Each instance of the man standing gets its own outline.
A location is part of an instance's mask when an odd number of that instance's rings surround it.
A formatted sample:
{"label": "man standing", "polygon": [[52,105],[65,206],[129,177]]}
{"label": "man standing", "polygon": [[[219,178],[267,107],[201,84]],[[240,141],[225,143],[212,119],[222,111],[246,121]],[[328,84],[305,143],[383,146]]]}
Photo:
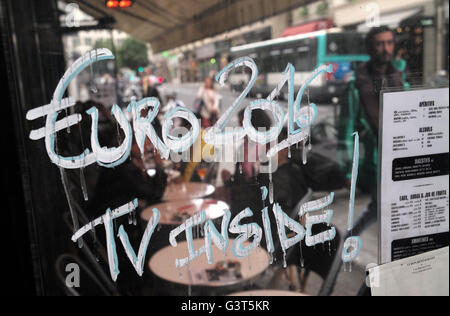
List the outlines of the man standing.
{"label": "man standing", "polygon": [[158,83],[158,78],[154,75],[152,74],[152,70],[148,67],[145,71],[145,75],[143,76],[142,81],[143,95],[148,98],[153,97],[159,100],[160,102],[160,108],[164,108],[164,104],[163,100],[160,95],[159,92],[158,88],[156,86]]}
{"label": "man standing", "polygon": [[371,58],[369,62],[362,64],[357,70],[353,80],[349,84],[341,108],[341,119],[339,129],[339,140],[345,149],[340,151],[340,162],[349,184],[351,178],[354,141],[353,132],[359,132],[362,150],[361,150],[358,186],[362,191],[371,194],[372,200],[367,209],[354,224],[353,235],[358,235],[369,226],[377,220],[377,210],[378,140],[380,102],[380,92],[385,89],[392,88],[405,88],[406,84],[403,79],[405,75],[394,66],[395,48],[394,32],[385,26],[371,28],[366,38],[366,48]]}

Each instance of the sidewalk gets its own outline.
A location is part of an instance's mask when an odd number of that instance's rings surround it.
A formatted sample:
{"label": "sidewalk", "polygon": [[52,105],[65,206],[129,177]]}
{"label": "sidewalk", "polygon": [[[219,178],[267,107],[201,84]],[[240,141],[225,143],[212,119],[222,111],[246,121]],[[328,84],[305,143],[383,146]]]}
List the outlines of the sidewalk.
{"label": "sidewalk", "polygon": [[[377,263],[378,257],[378,239],[377,226],[375,223],[361,235],[362,245],[361,251],[357,259],[353,263],[351,272],[345,272],[342,265],[334,291],[332,295],[339,296],[355,296],[358,292],[365,279],[365,267],[370,263]],[[348,221],[348,206],[350,193],[348,189],[341,189],[335,193],[335,200],[331,207],[334,211],[332,223],[343,236],[347,229]],[[366,208],[370,201],[370,195],[363,194],[356,191],[354,220],[356,220],[361,213]],[[312,293],[317,293],[322,283],[319,278],[315,285],[311,278],[310,285]],[[315,193],[314,198],[319,198],[329,193],[327,191],[322,193]],[[317,283],[319,283],[319,288],[316,288]]]}

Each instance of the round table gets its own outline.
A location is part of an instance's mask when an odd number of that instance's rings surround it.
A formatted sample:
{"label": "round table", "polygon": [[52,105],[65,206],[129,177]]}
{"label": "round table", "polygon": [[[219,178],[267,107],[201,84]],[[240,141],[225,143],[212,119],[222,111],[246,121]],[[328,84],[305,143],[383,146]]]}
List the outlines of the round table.
{"label": "round table", "polygon": [[206,212],[207,219],[214,219],[222,217],[227,209],[229,211],[229,206],[224,202],[211,199],[195,199],[193,200],[184,200],[167,202],[151,206],[143,210],[140,215],[144,221],[148,222],[153,214],[153,209],[155,208],[159,210],[161,214],[160,224],[169,225],[181,225],[186,219],[203,210]]}
{"label": "round table", "polygon": [[[207,261],[206,254],[199,256],[187,266],[177,270],[175,263],[175,259],[181,259],[188,256],[187,242],[179,242],[176,247],[168,246],[158,251],[150,260],[148,264],[151,271],[162,280],[181,285],[190,286],[199,286],[211,288],[216,288],[239,284],[250,281],[265,271],[269,265],[269,255],[264,249],[260,248],[255,249],[248,257],[242,258],[236,258],[232,253],[232,244],[234,240],[230,238],[228,247],[225,255],[213,243],[212,248],[214,264],[210,265]],[[204,239],[194,239],[194,246],[196,250],[205,245]]]}
{"label": "round table", "polygon": [[235,293],[228,295],[231,296],[253,296],[260,297],[267,296],[271,297],[276,296],[310,296],[305,294],[297,292],[278,290],[266,289],[268,290],[255,290],[240,292]]}
{"label": "round table", "polygon": [[190,182],[186,183],[177,184],[173,183],[167,185],[164,196],[163,196],[162,200],[166,201],[170,201],[187,200],[201,198],[206,197],[214,193],[215,189],[213,185],[207,184],[205,183]]}

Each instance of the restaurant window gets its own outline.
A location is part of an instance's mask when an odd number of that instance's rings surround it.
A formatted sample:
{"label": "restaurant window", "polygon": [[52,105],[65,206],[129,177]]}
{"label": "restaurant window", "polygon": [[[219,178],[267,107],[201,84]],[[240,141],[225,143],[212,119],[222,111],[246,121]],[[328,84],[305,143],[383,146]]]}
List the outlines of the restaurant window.
{"label": "restaurant window", "polygon": [[[25,242],[33,267],[33,282],[39,295],[137,295],[222,296],[251,291],[287,292],[294,295],[356,295],[366,291],[366,266],[378,263],[379,231],[375,224],[352,232],[348,222],[370,212],[367,224],[376,223],[379,130],[382,93],[448,88],[448,17],[430,19],[422,10],[395,23],[386,19],[396,38],[387,76],[376,76],[365,44],[368,32],[358,32],[353,19],[318,32],[278,37],[293,19],[267,13],[264,21],[227,29],[220,34],[211,35],[213,28],[195,28],[195,36],[188,35],[194,28],[176,24],[208,16],[229,3],[214,8],[198,3],[192,8],[202,7],[205,13],[186,16],[193,9],[183,3],[178,11],[162,2],[153,8],[137,0],[129,11],[109,11],[109,17],[98,11],[103,1],[64,1],[7,0],[0,2],[1,56],[8,82],[8,106],[13,133],[8,144],[18,152],[13,156],[22,189],[15,197],[24,203],[18,231],[28,232]],[[404,138],[395,139],[396,149],[409,142],[420,141],[426,146],[443,138],[442,124],[420,126],[420,137],[405,129]],[[428,225],[445,225],[448,198],[443,189],[428,192],[433,201],[446,202],[427,217]],[[346,254],[341,248],[350,237],[352,251],[362,245],[357,261],[342,264]],[[420,102],[434,120],[447,111],[449,106],[435,109],[429,99]],[[394,122],[416,118],[415,112],[393,113]],[[438,172],[448,173],[448,152],[433,157],[445,166]],[[397,197],[409,207],[419,195],[404,195]],[[407,229],[394,212],[391,223],[394,229]],[[326,10],[345,10],[357,4],[351,3]],[[148,28],[165,29],[160,35],[146,33]],[[175,29],[181,34],[161,41]],[[400,240],[395,256],[402,256],[402,244]],[[424,243],[423,235],[411,242]],[[414,215],[415,226],[423,217]],[[438,20],[445,26],[438,33]],[[250,9],[249,20],[257,12]],[[444,238],[431,241],[448,243]],[[78,19],[70,20],[76,10]],[[161,10],[159,17],[150,13]],[[256,68],[259,74],[251,80]]]}

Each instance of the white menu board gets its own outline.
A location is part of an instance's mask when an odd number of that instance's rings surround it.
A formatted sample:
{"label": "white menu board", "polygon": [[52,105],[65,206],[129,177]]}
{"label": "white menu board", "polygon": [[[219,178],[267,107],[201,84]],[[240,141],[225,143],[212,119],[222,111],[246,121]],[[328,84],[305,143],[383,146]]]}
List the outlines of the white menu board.
{"label": "white menu board", "polygon": [[449,217],[449,88],[410,91],[406,92],[385,92],[382,96],[382,110],[380,128],[380,153],[381,163],[379,185],[380,264],[382,264],[405,258],[436,249],[448,246]]}

